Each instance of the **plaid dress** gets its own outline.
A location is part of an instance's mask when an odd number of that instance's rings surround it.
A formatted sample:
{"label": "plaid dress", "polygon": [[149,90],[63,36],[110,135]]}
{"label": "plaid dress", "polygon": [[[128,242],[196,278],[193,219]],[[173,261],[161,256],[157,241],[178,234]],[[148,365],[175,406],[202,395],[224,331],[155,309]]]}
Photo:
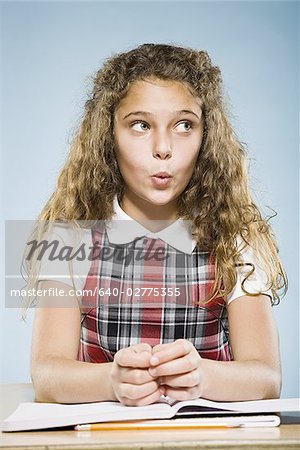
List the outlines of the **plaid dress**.
{"label": "plaid dress", "polygon": [[91,229],[93,246],[93,256],[84,287],[81,309],[81,334],[78,360],[95,363],[112,361],[117,350],[139,343],[147,343],[153,346],[160,343],[169,343],[180,338],[190,340],[202,357],[217,360],[232,360],[232,355],[229,342],[226,302],[222,297],[216,298],[209,303],[205,303],[214,283],[214,260],[208,252],[201,252],[196,246],[191,254],[184,253],[160,239],[154,239],[145,236],[135,239],[133,243],[114,244],[109,241],[106,230]]}

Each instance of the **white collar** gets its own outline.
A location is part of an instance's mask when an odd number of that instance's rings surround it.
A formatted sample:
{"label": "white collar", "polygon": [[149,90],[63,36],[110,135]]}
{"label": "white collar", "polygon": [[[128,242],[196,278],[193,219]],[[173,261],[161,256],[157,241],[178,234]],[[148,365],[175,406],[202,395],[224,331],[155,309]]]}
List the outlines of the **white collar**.
{"label": "white collar", "polygon": [[192,236],[189,230],[189,225],[190,221],[178,219],[170,225],[162,230],[155,233],[150,231],[137,222],[128,215],[122,209],[119,204],[116,195],[113,204],[114,210],[114,214],[111,221],[109,221],[106,228],[109,241],[114,244],[123,244],[131,242],[138,237],[145,237],[156,239],[161,239],[174,248],[191,255],[196,245],[196,241],[192,239]]}

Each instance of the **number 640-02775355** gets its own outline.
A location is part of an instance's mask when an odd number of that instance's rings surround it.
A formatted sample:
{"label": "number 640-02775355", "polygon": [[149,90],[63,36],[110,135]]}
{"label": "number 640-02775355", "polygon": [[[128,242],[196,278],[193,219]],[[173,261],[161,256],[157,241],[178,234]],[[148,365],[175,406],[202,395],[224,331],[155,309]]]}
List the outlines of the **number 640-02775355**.
{"label": "number 640-02775355", "polygon": [[180,295],[180,287],[167,287],[169,288],[162,287],[158,288],[158,287],[153,288],[151,287],[147,288],[145,287],[137,288],[139,287],[133,288],[129,287],[121,291],[116,287],[112,289],[110,288],[105,289],[103,288],[99,288],[98,293],[99,296],[103,296],[107,295],[114,296],[124,295],[130,297],[135,296],[133,297],[155,296],[153,297],[164,296],[176,296],[176,297]]}

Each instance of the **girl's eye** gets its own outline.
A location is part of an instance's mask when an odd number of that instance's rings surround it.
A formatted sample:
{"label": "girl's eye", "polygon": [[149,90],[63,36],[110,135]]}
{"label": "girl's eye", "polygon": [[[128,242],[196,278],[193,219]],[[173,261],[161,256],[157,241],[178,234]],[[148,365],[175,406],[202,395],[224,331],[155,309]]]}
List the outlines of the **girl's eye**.
{"label": "girl's eye", "polygon": [[132,122],[131,126],[133,130],[140,132],[146,131],[149,127],[148,124],[142,121],[137,121],[133,123]]}
{"label": "girl's eye", "polygon": [[[131,124],[131,128],[135,131],[139,132],[143,132],[149,130],[150,128],[148,124],[146,122],[142,121],[136,121]],[[192,129],[192,123],[188,121],[184,121],[179,123],[175,127],[177,131],[187,133]]]}
{"label": "girl's eye", "polygon": [[176,129],[179,131],[188,132],[192,129],[192,125],[189,121],[185,121],[180,123],[176,126]]}

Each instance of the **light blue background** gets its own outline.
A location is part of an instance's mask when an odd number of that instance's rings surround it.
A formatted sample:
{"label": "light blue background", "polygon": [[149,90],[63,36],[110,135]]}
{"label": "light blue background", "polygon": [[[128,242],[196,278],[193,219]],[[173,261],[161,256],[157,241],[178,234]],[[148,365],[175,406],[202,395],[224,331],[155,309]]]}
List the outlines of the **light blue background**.
{"label": "light blue background", "polygon": [[[207,50],[213,60],[222,70],[225,90],[234,125],[240,139],[248,145],[251,181],[256,201],[261,205],[264,213],[270,213],[269,205],[279,213],[271,222],[279,242],[280,254],[289,276],[289,291],[280,306],[274,308],[279,328],[283,369],[283,397],[299,396],[299,317],[298,250],[299,246],[298,197],[298,125],[299,66],[298,17],[299,4],[295,2],[173,2],[47,2],[1,3],[2,45],[1,49],[2,145],[3,218],[8,219],[34,219],[52,192],[67,152],[69,140],[80,121],[83,106],[90,83],[89,78],[100,66],[103,59],[118,51],[124,51],[144,42],[172,43]],[[19,318],[19,310],[1,308],[1,382],[28,382],[32,312],[25,325]]]}

